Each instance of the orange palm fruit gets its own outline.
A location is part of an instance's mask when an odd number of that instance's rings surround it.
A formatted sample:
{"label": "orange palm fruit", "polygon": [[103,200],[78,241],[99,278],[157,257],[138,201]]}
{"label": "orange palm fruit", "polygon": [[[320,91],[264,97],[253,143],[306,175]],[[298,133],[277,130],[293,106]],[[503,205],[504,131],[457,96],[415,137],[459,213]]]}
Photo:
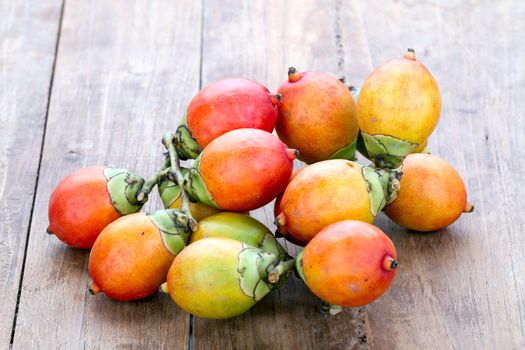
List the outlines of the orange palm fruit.
{"label": "orange palm fruit", "polygon": [[407,156],[403,162],[403,175],[400,182],[401,186],[396,199],[384,209],[388,217],[398,224],[409,229],[423,232],[439,230],[455,222],[463,212],[472,212],[473,206],[467,201],[467,194],[463,180],[457,172],[448,162],[437,156],[428,154],[412,154]]}
{"label": "orange palm fruit", "polygon": [[156,211],[152,214],[137,213],[125,216],[108,225],[98,237],[90,253],[89,264],[89,272],[93,282],[89,290],[94,294],[102,292],[109,298],[122,301],[130,301],[147,297],[157,292],[161,284],[166,281],[168,271],[174,258],[184,247],[191,233],[187,216],[174,209]]}
{"label": "orange palm fruit", "polygon": [[185,176],[185,188],[192,199],[222,210],[244,212],[258,208],[272,201],[278,194],[283,192],[291,177],[296,151],[289,148],[273,135],[265,131],[254,129],[237,129],[220,136],[214,140],[204,149],[191,168]]}
{"label": "orange palm fruit", "polygon": [[295,175],[288,185],[280,201],[279,207],[280,211],[275,220],[279,233],[295,244],[305,245],[320,231],[329,224],[344,220],[358,220],[371,223],[386,203],[394,199],[399,182],[399,174],[396,170],[377,169],[373,167],[363,167],[358,163],[346,160],[327,160],[307,166]]}
{"label": "orange palm fruit", "polygon": [[278,104],[279,112],[276,128],[279,138],[290,147],[297,149],[299,153],[298,158],[307,163],[312,163],[328,159],[355,159],[355,143],[358,132],[357,117],[357,108],[351,93],[345,85],[336,78],[329,75],[317,72],[297,72],[295,68],[290,67],[288,73],[288,81],[281,85],[278,91],[281,95],[281,99]]}
{"label": "orange palm fruit", "polygon": [[423,64],[417,61],[414,50],[409,49],[403,58],[390,60],[375,70],[367,79],[359,92],[357,120],[361,131],[360,136],[362,140],[359,150],[366,149],[363,153],[379,166],[392,167],[397,167],[406,155],[411,153],[425,143],[437,125],[441,110],[441,95],[437,84],[433,76]]}
{"label": "orange palm fruit", "polygon": [[311,291],[325,302],[342,307],[357,307],[371,303],[388,290],[396,274],[397,262],[397,256],[395,247],[389,237],[378,228],[368,223],[348,220],[335,223],[328,226],[318,233],[297,256],[296,267],[299,274]]}
{"label": "orange palm fruit", "polygon": [[47,231],[55,236],[68,245],[76,248],[85,249],[91,248],[101,231],[109,224],[123,215],[134,213],[140,210],[144,204],[136,198],[145,180],[123,169],[94,166],[79,169],[68,174],[57,186],[50,197],[48,210],[49,224]]}
{"label": "orange palm fruit", "polygon": [[250,79],[239,77],[230,77],[215,82],[205,87],[194,96],[188,105],[187,112],[176,132],[176,145],[177,151],[182,159],[196,158],[201,151],[214,139],[229,131],[242,128],[253,128],[272,132],[275,126],[278,113],[276,105],[280,98],[279,94],[271,94],[266,87]]}

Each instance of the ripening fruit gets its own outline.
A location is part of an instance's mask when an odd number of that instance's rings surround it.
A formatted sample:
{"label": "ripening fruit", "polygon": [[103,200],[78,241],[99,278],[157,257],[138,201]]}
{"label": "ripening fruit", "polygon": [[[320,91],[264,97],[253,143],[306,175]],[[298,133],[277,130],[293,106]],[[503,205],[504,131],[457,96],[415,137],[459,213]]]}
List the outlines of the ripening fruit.
{"label": "ripening fruit", "polygon": [[384,209],[389,218],[398,224],[409,229],[423,232],[439,230],[453,223],[465,212],[470,212],[474,209],[467,199],[467,193],[462,178],[448,162],[437,156],[428,154],[411,154],[404,159],[403,166],[403,175],[401,179],[401,188],[396,199]]}
{"label": "ripening fruit", "polygon": [[391,171],[369,167],[363,167],[355,162],[344,160],[327,160],[310,165],[304,168],[293,177],[286,189],[279,204],[279,213],[275,220],[279,232],[295,244],[306,245],[317,233],[330,224],[344,220],[357,220],[372,223],[376,215],[386,203],[395,196],[396,186],[390,186],[398,182],[395,171]]}
{"label": "ripening fruit", "polygon": [[131,214],[140,210],[143,204],[137,200],[137,196],[145,180],[125,170],[114,168],[106,168],[99,166],[93,166],[79,169],[68,174],[57,186],[50,197],[48,211],[49,220],[48,233],[52,234],[68,245],[76,248],[87,249],[91,248],[101,231],[109,224],[123,215]]}
{"label": "ripening fruit", "polygon": [[424,65],[416,60],[415,52],[410,49],[402,58],[390,60],[375,70],[365,82],[360,91],[358,99],[358,122],[368,155],[378,166],[397,167],[406,155],[421,147],[427,140],[438,123],[441,109],[441,95],[437,84],[433,76]]}
{"label": "ripening fruit", "polygon": [[297,149],[299,153],[298,158],[308,163],[312,163],[328,159],[348,159],[353,160],[355,156],[355,141],[358,133],[357,116],[357,108],[351,93],[345,85],[336,78],[326,74],[317,72],[297,72],[292,66],[288,73],[288,81],[281,85],[278,91],[282,97],[278,104],[279,112],[276,128],[279,138],[290,147]]}
{"label": "ripening fruit", "polygon": [[222,210],[244,212],[258,208],[270,202],[279,194],[283,192],[291,177],[296,151],[288,148],[277,138],[268,132],[256,129],[238,129],[227,133],[212,141],[203,151],[185,177],[186,189],[190,196],[195,200]]}
{"label": "ripening fruit", "polygon": [[105,228],[97,239],[90,253],[89,264],[89,272],[93,282],[89,291],[94,294],[102,292],[109,298],[122,301],[130,301],[147,297],[157,292],[161,284],[166,281],[168,271],[176,254],[185,247],[191,231],[189,227],[187,216],[175,210],[161,210],[151,214],[137,213],[122,217]]}
{"label": "ripening fruit", "polygon": [[232,77],[217,81],[205,87],[194,96],[188,106],[187,113],[177,131],[179,141],[177,149],[182,158],[195,158],[211,141],[229,131],[244,128],[253,128],[273,132],[278,114],[276,105],[281,96],[271,94],[265,86],[246,78],[238,77]]}
{"label": "ripening fruit", "polygon": [[378,228],[370,224],[358,221],[341,221],[328,226],[315,236],[298,256],[296,266],[301,276],[311,291],[325,302],[344,307],[359,307],[370,303],[378,298],[388,290],[396,274],[397,260],[396,250],[391,240]]}
{"label": "ripening fruit", "polygon": [[204,238],[186,247],[175,259],[168,273],[167,283],[163,285],[163,291],[168,292],[177,305],[187,312],[199,317],[218,319],[230,318],[241,314],[247,311],[273,289],[276,283],[287,278],[293,267],[293,260],[282,261],[275,255],[233,239],[225,238]]}

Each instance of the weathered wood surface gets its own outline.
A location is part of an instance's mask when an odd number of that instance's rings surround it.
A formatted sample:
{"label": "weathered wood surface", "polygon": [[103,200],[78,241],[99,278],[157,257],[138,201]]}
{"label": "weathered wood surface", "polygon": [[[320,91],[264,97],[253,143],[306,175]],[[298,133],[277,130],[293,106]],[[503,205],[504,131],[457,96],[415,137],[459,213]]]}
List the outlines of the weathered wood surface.
{"label": "weathered wood surface", "polygon": [[[281,1],[123,2],[66,1],[62,23],[41,167],[34,209],[32,204],[54,51],[60,20],[60,2],[32,7],[21,1],[0,2],[2,49],[0,77],[2,82],[1,102],[0,183],[17,183],[0,191],[2,224],[0,267],[0,346],[9,343],[30,213],[34,213],[31,226],[13,348],[162,348],[235,349],[239,348],[380,349],[460,348],[465,349],[520,349],[525,347],[525,245],[521,236],[525,223],[520,176],[524,172],[525,48],[521,39],[525,27],[525,5],[518,1],[480,2],[445,1],[434,4],[407,2]],[[97,163],[121,165],[144,175],[152,173],[161,159],[160,135],[176,125],[188,100],[200,87],[224,76],[243,75],[259,81],[274,91],[285,78],[288,65],[345,76],[359,86],[373,69],[391,57],[399,56],[410,46],[437,78],[444,99],[441,122],[430,143],[431,151],[448,159],[463,176],[476,210],[442,232],[430,234],[408,233],[381,215],[376,223],[393,237],[400,257],[400,270],[391,290],[377,302],[361,310],[347,310],[333,318],[317,313],[317,301],[295,277],[282,290],[272,293],[244,316],[223,322],[189,318],[163,295],[133,303],[114,303],[102,296],[87,296],[87,252],[69,249],[45,234],[48,195],[60,178],[76,167]],[[252,213],[273,229],[272,210],[270,206]],[[32,74],[31,82],[19,77],[26,68]],[[12,146],[21,141],[26,146],[17,150]],[[25,55],[32,46],[36,55]]]}
{"label": "weathered wood surface", "polygon": [[160,140],[164,131],[174,129],[178,124],[187,100],[198,90],[199,74],[201,4],[193,1],[143,1],[132,3],[124,1],[69,1],[65,5],[42,162],[33,220],[30,233],[25,271],[13,349],[135,348],[186,348],[188,336],[188,316],[177,308],[165,295],[133,303],[116,303],[101,295],[93,296],[88,294],[87,252],[67,248],[55,238],[46,235],[48,198],[53,188],[62,177],[75,168],[93,164],[118,165],[144,175],[152,174],[161,163],[163,149]]}
{"label": "weathered wood surface", "polygon": [[26,242],[36,183],[50,87],[61,8],[61,0],[37,1],[15,1],[1,0],[0,5],[0,239],[0,349],[9,347],[23,265]]}
{"label": "weathered wood surface", "polygon": [[[440,123],[431,139],[430,150],[451,162],[463,177],[476,210],[441,232],[430,234],[408,233],[382,216],[376,223],[392,236],[400,257],[400,268],[392,289],[381,299],[367,308],[367,333],[372,349],[400,348],[519,349],[525,348],[525,267],[523,263],[525,244],[520,236],[525,223],[524,204],[520,197],[523,193],[518,174],[525,174],[523,142],[525,127],[523,112],[525,108],[525,48],[519,34],[525,29],[525,5],[520,2],[477,2],[447,1],[436,4],[395,3],[379,12],[383,2],[374,1],[344,6],[347,23],[356,23],[356,40],[364,57],[369,57],[369,71],[391,57],[399,56],[404,49],[413,46],[418,56],[435,75],[443,95],[443,108]],[[352,44],[348,37],[344,42]]]}

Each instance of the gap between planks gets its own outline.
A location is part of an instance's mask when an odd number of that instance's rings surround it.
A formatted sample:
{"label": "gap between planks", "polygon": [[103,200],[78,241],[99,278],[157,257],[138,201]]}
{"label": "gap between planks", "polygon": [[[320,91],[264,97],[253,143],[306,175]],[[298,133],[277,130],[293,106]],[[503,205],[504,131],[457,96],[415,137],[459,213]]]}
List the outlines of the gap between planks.
{"label": "gap between planks", "polygon": [[63,0],[61,4],[60,13],[55,45],[54,55],[50,79],[48,89],[42,138],[39,153],[39,158],[35,181],[32,201],[27,230],[22,262],[21,272],[19,282],[15,309],[13,317],[12,329],[9,346],[10,350],[13,346],[15,337],[17,319],[20,303],[27,253],[35,205],[35,204],[38,187],[43,155],[43,150],[45,142],[48,117],[55,72],[59,46],[65,5],[65,0]]}

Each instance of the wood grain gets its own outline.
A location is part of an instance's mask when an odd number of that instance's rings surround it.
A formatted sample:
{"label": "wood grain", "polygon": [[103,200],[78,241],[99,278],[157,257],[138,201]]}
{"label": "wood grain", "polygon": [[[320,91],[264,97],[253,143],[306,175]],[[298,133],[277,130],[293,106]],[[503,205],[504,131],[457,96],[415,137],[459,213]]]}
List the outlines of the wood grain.
{"label": "wood grain", "polygon": [[[367,308],[367,335],[372,349],[420,349],[424,348],[447,349],[520,349],[525,347],[525,269],[523,262],[525,244],[521,236],[524,225],[522,190],[518,174],[523,174],[523,139],[525,124],[523,118],[525,86],[525,46],[517,43],[524,28],[525,5],[517,2],[467,2],[447,1],[427,5],[402,2],[391,3],[387,6],[379,1],[348,3],[344,8],[346,27],[344,34],[355,39],[354,55],[361,52],[364,62],[369,62],[369,71],[390,58],[401,56],[405,49],[413,46],[419,58],[432,71],[440,86],[443,98],[443,109],[440,123],[430,142],[430,151],[448,160],[464,177],[475,212],[464,216],[452,226],[437,233],[427,234],[408,233],[382,216],[376,223],[392,236],[400,257],[400,269],[392,289],[381,299]],[[349,66],[348,70],[357,70],[358,66]]]}
{"label": "wood grain", "polygon": [[60,19],[61,0],[47,1],[0,1],[0,171],[0,348],[7,348],[10,342],[24,257],[24,253],[37,175],[48,100],[49,88],[52,75],[56,44]]}
{"label": "wood grain", "polygon": [[[161,163],[163,149],[160,142],[163,133],[177,126],[189,97],[198,90],[200,54],[201,4],[193,1],[131,1],[68,1],[65,6],[40,177],[29,241],[27,260],[13,349],[139,348],[148,349],[159,348],[180,349],[188,347],[188,317],[177,308],[167,296],[156,296],[140,302],[120,303],[111,301],[103,295],[92,296],[88,295],[87,251],[70,249],[56,239],[46,234],[48,198],[53,188],[62,177],[75,168],[93,164],[116,165],[125,167],[144,176],[151,175]],[[159,207],[159,201],[154,201],[148,208]]]}
{"label": "wood grain", "polygon": [[[337,6],[331,1],[272,1],[228,2],[205,1],[204,13],[202,81],[204,85],[226,76],[246,76],[266,85],[273,92],[287,79],[287,68],[293,65],[300,70],[317,70],[337,75],[342,74],[342,61],[340,35],[340,20]],[[319,313],[319,300],[312,295],[300,280],[293,277],[285,287],[270,294],[246,314],[230,320],[218,321],[195,318],[193,322],[193,349],[362,349],[364,315],[358,310],[346,310],[335,317]],[[251,213],[273,230],[273,203]],[[287,243],[288,250],[294,255],[297,247]],[[304,166],[296,161],[296,168]]]}

